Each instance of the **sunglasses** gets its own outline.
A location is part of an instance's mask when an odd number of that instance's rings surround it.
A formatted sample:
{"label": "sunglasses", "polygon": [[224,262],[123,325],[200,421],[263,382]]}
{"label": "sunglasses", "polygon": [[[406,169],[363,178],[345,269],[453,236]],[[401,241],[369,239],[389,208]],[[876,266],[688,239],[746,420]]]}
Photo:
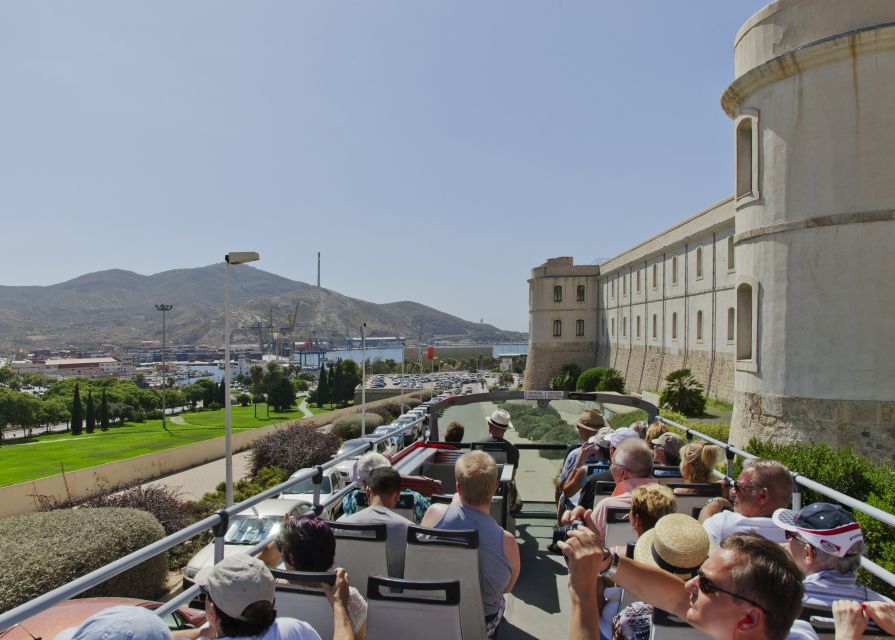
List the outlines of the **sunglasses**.
{"label": "sunglasses", "polygon": [[787,541],[791,540],[795,540],[800,543],[804,545],[813,546],[809,542],[796,533],[788,530],[784,533]]}
{"label": "sunglasses", "polygon": [[766,488],[765,486],[756,483],[748,482],[741,482],[733,479],[730,483],[732,489],[740,493],[750,493]]}
{"label": "sunglasses", "polygon": [[697,582],[698,588],[703,594],[710,595],[716,592],[721,592],[749,603],[757,607],[767,614],[767,611],[764,607],[755,601],[733,592],[718,587],[712,580],[705,576],[701,569],[697,571]]}

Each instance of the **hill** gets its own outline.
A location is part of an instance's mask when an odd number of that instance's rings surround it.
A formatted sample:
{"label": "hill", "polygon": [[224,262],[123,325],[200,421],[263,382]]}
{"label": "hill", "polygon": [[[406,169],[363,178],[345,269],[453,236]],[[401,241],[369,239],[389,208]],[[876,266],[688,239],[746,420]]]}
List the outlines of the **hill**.
{"label": "hill", "polygon": [[[123,270],[110,270],[87,274],[62,283],[41,287],[0,286],[0,350],[6,351],[17,345],[21,348],[112,345],[127,346],[161,338],[160,315],[154,305],[161,302],[175,305],[167,317],[169,343],[220,345],[223,339],[224,264],[217,264],[199,268],[172,270],[146,276]],[[347,335],[358,336],[361,322],[367,321],[368,336],[404,334],[410,338],[452,335],[476,342],[523,341],[526,334],[504,331],[490,325],[470,322],[411,301],[376,304],[289,279],[246,265],[232,271],[231,305],[233,313],[233,342],[257,342],[257,337],[250,325],[272,315],[275,326],[287,325],[298,301],[295,336],[299,340],[312,336],[319,339],[343,338]]]}

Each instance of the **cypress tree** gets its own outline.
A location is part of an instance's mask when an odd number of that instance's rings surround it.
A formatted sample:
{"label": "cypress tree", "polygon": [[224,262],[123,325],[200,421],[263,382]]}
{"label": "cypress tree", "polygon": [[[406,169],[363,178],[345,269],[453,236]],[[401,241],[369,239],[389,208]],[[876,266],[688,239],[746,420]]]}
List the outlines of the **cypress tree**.
{"label": "cypress tree", "polygon": [[226,392],[224,379],[222,379],[218,388],[215,400],[217,403],[223,406],[225,403],[225,394]]}
{"label": "cypress tree", "polygon": [[316,397],[318,406],[322,407],[326,403],[331,401],[331,396],[327,372],[324,364],[321,364],[318,380],[317,394]]}
{"label": "cypress tree", "polygon": [[100,427],[102,431],[106,431],[109,427],[109,410],[106,392],[106,389],[104,388],[101,400],[100,409]]}
{"label": "cypress tree", "polygon": [[76,383],[73,396],[71,411],[71,430],[73,435],[80,435],[82,431],[83,417],[79,391],[79,385]]}
{"label": "cypress tree", "polygon": [[330,385],[331,389],[331,397],[332,401],[338,404],[344,404],[345,400],[344,398],[343,379],[342,365],[340,361],[331,371]]}
{"label": "cypress tree", "polygon": [[92,434],[95,430],[96,423],[95,416],[95,410],[92,398],[92,390],[89,390],[86,408],[86,419],[85,417],[86,427],[85,429],[88,434]]}

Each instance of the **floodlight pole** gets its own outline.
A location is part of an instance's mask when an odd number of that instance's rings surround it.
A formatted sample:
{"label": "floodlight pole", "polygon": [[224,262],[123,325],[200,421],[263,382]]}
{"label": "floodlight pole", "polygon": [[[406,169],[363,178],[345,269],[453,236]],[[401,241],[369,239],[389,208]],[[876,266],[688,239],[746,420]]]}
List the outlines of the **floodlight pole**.
{"label": "floodlight pole", "polygon": [[404,396],[405,372],[405,362],[406,358],[405,356],[406,340],[402,340],[401,345],[402,343],[401,364],[401,390],[400,394],[401,402],[401,415],[403,415],[405,411]]}
{"label": "floodlight pole", "polygon": [[260,256],[257,252],[231,252],[225,255],[226,268],[224,317],[225,364],[224,371],[225,439],[225,484],[226,506],[231,507],[233,502],[232,436],[232,428],[230,386],[231,382],[230,359],[231,359],[230,310],[231,265],[246,263],[258,260]]}
{"label": "floodlight pole", "polygon": [[166,312],[172,309],[174,305],[166,304],[155,304],[156,310],[161,311],[163,319],[162,359],[162,423],[163,429],[166,429],[166,399],[165,395],[166,383]]}
{"label": "floodlight pole", "polygon": [[366,323],[363,323],[361,327],[362,347],[362,396],[361,419],[361,437],[366,436],[365,427],[365,391],[366,387],[365,366],[366,362],[365,351],[365,337]]}

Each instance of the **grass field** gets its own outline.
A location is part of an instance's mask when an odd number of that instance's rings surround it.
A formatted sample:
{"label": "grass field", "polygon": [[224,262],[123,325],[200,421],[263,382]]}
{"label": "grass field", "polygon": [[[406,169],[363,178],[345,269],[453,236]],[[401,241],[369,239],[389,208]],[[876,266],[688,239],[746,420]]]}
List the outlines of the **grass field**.
{"label": "grass field", "polygon": [[[93,433],[74,436],[69,433],[52,433],[22,440],[10,445],[8,440],[0,448],[0,487],[60,473],[62,466],[69,471],[164,450],[224,436],[224,410],[215,411],[182,414],[175,417],[186,424],[175,423],[169,418],[167,422],[168,431],[163,430],[159,419],[140,423],[126,423],[121,427],[113,427],[104,433],[98,429]],[[258,404],[258,419],[253,418],[253,407],[233,406],[232,411],[233,433],[302,418],[304,414],[297,410],[281,413],[272,412],[267,416],[266,405]]]}

